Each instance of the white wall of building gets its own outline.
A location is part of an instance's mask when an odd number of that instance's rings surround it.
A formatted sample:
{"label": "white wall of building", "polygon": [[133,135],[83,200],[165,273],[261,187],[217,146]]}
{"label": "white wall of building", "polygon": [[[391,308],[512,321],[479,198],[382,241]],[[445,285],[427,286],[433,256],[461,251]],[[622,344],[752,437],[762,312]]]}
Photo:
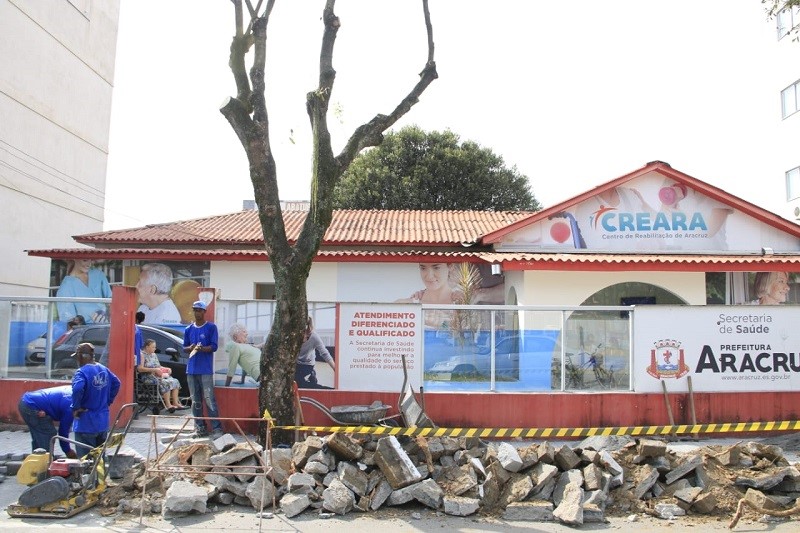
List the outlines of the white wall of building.
{"label": "white wall of building", "polygon": [[705,274],[693,272],[567,272],[545,271],[524,271],[522,277],[522,284],[515,287],[521,305],[550,305],[577,306],[593,294],[605,288],[619,283],[632,282],[646,283],[660,287],[674,293],[691,305],[706,305],[706,297]]}
{"label": "white wall of building", "polygon": [[[216,261],[211,263],[210,286],[218,290],[220,298],[228,300],[250,300],[254,298],[255,284],[260,283],[274,283],[274,277],[269,262],[265,261],[257,263],[248,261]],[[337,302],[337,283],[336,279],[338,267],[337,263],[316,263],[312,265],[307,284],[307,297],[309,301],[318,302]]]}
{"label": "white wall of building", "polygon": [[[521,305],[577,306],[593,294],[609,286],[626,282],[639,282],[651,284],[670,291],[692,305],[706,305],[705,273],[699,272],[569,272],[547,271],[505,271],[505,297],[513,288]],[[391,302],[408,297],[423,286],[420,280],[417,263],[318,263],[313,265],[308,281],[308,301],[313,302]],[[253,298],[254,283],[274,283],[269,263],[235,262],[211,262],[211,286],[219,290],[221,298],[229,300],[247,300]]]}
{"label": "white wall of building", "polygon": [[4,266],[0,275],[0,295],[46,295],[50,272],[49,259],[28,257],[23,250],[37,248],[74,247],[73,235],[102,230],[110,118],[120,0],[0,0],[0,167],[0,199],[5,221],[4,231],[0,233],[0,249],[4,257]]}
{"label": "white wall of building", "polygon": [[[771,98],[774,119],[777,126],[774,141],[774,149],[764,156],[765,166],[782,185],[781,190],[785,193],[786,172],[800,165],[800,111],[782,119],[782,110],[781,91],[800,80],[800,43],[794,40],[794,34],[787,35],[778,40],[777,22],[773,20],[767,23],[769,30],[766,37],[775,42],[773,62],[781,66],[771,73],[770,83],[774,89]],[[787,199],[786,209],[779,214],[793,221],[800,221],[800,215],[795,215],[795,208],[800,209],[800,198]],[[793,22],[800,24],[797,16]]]}

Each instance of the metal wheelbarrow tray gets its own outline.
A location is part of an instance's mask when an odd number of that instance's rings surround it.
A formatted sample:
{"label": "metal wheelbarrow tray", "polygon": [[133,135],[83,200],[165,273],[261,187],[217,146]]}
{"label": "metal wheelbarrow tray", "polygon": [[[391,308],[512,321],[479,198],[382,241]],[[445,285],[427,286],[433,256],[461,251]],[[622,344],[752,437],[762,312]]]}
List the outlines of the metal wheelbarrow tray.
{"label": "metal wheelbarrow tray", "polygon": [[329,409],[324,405],[312,398],[306,397],[300,397],[300,402],[312,405],[324,413],[331,420],[335,423],[343,425],[370,425],[379,424],[387,418],[386,414],[390,406],[386,405],[379,401],[376,401],[369,405],[346,405],[334,406]]}

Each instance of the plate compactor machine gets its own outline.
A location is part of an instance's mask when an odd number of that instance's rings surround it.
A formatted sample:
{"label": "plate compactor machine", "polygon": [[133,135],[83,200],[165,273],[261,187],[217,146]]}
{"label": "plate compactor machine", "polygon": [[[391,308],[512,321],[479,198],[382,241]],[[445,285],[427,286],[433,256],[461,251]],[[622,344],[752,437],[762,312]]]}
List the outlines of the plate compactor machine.
{"label": "plate compactor machine", "polygon": [[53,518],[69,518],[97,504],[106,489],[107,465],[105,459],[106,449],[115,448],[114,456],[118,452],[133,419],[131,415],[122,432],[115,432],[121,414],[128,408],[135,408],[138,404],[126,404],[121,408],[104,444],[91,450],[81,459],[64,458],[52,459],[56,440],[66,440],[74,445],[80,444],[72,440],[57,436],[51,440],[50,452],[40,449],[27,456],[16,475],[18,483],[28,486],[19,497],[18,502],[7,507],[8,514],[12,517]]}

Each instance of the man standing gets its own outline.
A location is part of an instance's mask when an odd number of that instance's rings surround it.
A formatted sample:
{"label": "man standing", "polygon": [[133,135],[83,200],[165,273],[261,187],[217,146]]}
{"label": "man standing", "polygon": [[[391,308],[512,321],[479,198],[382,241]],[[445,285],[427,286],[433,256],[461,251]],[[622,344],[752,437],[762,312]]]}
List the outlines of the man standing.
{"label": "man standing", "polygon": [[[71,410],[72,392],[71,386],[65,385],[63,386],[55,387],[26,392],[22,396],[18,406],[20,414],[30,430],[32,443],[32,452],[40,448],[50,452],[50,441],[56,434],[68,439],[73,421],[73,415]],[[76,458],[77,454],[71,448],[67,440],[59,439],[60,447],[68,458]],[[59,422],[58,433],[53,424],[55,420]]]}
{"label": "man standing", "polygon": [[71,410],[75,419],[73,429],[75,436],[75,440],[83,445],[78,448],[78,453],[83,456],[93,448],[103,445],[107,437],[109,425],[109,407],[113,402],[120,388],[120,380],[108,368],[94,361],[94,346],[90,343],[80,343],[72,357],[76,358],[79,367],[73,378],[72,385],[72,399]]}
{"label": "man standing", "polygon": [[134,366],[138,365],[139,358],[144,345],[144,341],[141,330],[139,325],[143,323],[145,319],[145,313],[141,311],[137,311],[135,315],[134,344]]}
{"label": "man standing", "polygon": [[184,351],[190,354],[186,372],[192,403],[192,414],[195,419],[195,432],[192,437],[208,437],[208,431],[206,421],[202,419],[203,415],[203,405],[205,404],[208,415],[211,419],[214,439],[222,436],[223,432],[214,392],[213,373],[214,352],[218,349],[218,331],[216,325],[205,320],[206,304],[202,301],[197,301],[192,304],[194,318],[194,322],[186,327],[184,334]]}

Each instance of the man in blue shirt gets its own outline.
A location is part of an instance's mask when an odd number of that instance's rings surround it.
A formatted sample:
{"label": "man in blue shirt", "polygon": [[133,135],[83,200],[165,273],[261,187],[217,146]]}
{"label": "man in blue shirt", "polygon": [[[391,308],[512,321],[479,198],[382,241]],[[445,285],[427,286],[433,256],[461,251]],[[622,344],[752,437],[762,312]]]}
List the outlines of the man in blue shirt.
{"label": "man in blue shirt", "polygon": [[72,385],[72,400],[71,409],[75,419],[73,429],[76,441],[84,445],[78,448],[78,453],[83,456],[91,449],[103,445],[107,437],[109,425],[109,407],[113,402],[120,388],[120,380],[108,368],[94,361],[94,346],[90,343],[82,343],[77,346],[76,351],[72,356],[77,360],[79,367],[73,378]]}
{"label": "man in blue shirt", "polygon": [[214,353],[218,347],[218,331],[216,325],[205,320],[205,315],[207,307],[204,301],[197,301],[192,304],[195,322],[187,326],[184,332],[184,351],[190,354],[186,372],[188,384],[192,401],[192,414],[195,419],[195,432],[192,437],[208,437],[208,431],[206,421],[202,419],[204,403],[213,428],[213,437],[217,438],[223,434],[214,392],[213,373]]}
{"label": "man in blue shirt", "polygon": [[139,365],[139,360],[144,343],[143,335],[139,326],[145,319],[145,312],[137,311],[135,315],[134,345],[134,366]]}
{"label": "man in blue shirt", "polygon": [[[22,396],[18,406],[21,416],[28,426],[31,434],[32,446],[32,452],[40,448],[49,452],[51,439],[57,434],[68,439],[73,421],[73,416],[71,408],[72,394],[71,386],[65,385],[63,386],[55,387],[26,392]],[[77,458],[77,453],[72,450],[68,441],[59,438],[60,447],[68,458]],[[53,424],[55,420],[59,422],[58,433]]]}

